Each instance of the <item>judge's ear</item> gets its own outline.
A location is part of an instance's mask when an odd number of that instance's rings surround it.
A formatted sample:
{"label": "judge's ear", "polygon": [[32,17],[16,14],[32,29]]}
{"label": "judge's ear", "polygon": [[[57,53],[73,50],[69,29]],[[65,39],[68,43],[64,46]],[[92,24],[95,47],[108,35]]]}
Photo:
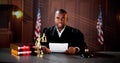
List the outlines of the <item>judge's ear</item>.
{"label": "judge's ear", "polygon": [[68,17],[66,19],[68,22]]}
{"label": "judge's ear", "polygon": [[68,21],[68,15],[66,13],[66,21]]}

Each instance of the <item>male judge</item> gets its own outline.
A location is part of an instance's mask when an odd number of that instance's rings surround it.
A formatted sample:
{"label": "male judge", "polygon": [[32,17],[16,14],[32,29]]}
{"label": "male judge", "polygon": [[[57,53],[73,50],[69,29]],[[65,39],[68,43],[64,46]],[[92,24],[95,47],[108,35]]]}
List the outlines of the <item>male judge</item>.
{"label": "male judge", "polygon": [[[67,25],[68,17],[67,13],[64,9],[60,9],[56,11],[55,14],[55,20],[54,18],[55,25],[51,27],[47,28],[45,28],[43,34],[44,32],[47,38],[47,42],[45,46],[42,46],[43,52],[46,53],[50,53],[51,51],[49,48],[49,43],[52,43],[50,42],[55,43],[68,43],[68,49],[64,52],[67,54],[79,54],[84,53],[84,48],[85,50],[86,45],[84,41],[84,37],[82,33],[81,34],[80,30],[74,28]],[[58,50],[60,49],[58,48],[57,48]]]}

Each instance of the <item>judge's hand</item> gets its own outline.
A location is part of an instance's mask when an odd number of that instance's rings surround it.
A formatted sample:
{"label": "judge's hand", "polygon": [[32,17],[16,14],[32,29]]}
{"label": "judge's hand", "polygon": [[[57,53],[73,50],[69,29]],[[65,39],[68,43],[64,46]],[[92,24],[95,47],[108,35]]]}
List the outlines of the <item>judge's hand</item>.
{"label": "judge's hand", "polygon": [[45,46],[42,46],[43,53],[50,53],[51,52],[50,49]]}
{"label": "judge's hand", "polygon": [[66,49],[66,54],[68,54],[72,55],[76,54],[76,50],[77,51],[75,47],[69,47],[67,51]]}

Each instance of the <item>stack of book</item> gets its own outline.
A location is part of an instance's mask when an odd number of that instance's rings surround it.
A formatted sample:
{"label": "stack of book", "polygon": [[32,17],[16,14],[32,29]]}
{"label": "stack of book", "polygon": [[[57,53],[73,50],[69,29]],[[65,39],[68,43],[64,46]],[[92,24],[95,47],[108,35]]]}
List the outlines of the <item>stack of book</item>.
{"label": "stack of book", "polygon": [[35,46],[34,43],[11,43],[10,46],[11,50],[11,54],[18,55],[16,56],[27,55],[32,55],[36,54],[35,51],[36,49],[33,47]]}

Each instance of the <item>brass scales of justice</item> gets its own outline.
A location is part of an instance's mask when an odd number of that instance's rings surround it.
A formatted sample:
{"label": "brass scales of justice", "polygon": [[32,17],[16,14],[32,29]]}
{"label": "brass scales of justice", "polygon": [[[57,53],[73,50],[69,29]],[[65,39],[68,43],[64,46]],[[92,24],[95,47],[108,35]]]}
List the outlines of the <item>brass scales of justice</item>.
{"label": "brass scales of justice", "polygon": [[42,36],[43,37],[39,37],[36,39],[35,46],[37,50],[37,57],[38,57],[42,58],[44,53],[43,52],[41,44],[41,42],[47,42],[47,40],[44,32]]}

